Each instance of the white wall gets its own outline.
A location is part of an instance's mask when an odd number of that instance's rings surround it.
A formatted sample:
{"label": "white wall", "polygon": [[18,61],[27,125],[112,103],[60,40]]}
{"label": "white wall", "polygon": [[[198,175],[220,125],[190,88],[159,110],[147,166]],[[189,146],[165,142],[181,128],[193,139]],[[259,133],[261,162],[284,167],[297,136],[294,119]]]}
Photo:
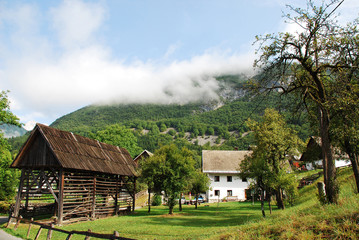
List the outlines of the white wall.
{"label": "white wall", "polygon": [[[207,193],[207,198],[209,202],[217,202],[218,200],[222,201],[224,199],[223,198],[227,197],[227,192],[228,190],[232,190],[232,196],[238,198],[238,200],[245,200],[245,189],[249,189],[249,183],[247,182],[243,182],[239,177],[237,174],[229,173],[228,174],[222,173],[221,174],[215,173],[208,173],[208,175],[211,180],[211,184],[210,189]],[[219,182],[215,182],[214,180],[214,176],[219,176],[220,180]],[[227,176],[232,176],[232,182],[227,182]],[[220,193],[219,197],[215,195],[215,190],[219,190],[221,192]]]}

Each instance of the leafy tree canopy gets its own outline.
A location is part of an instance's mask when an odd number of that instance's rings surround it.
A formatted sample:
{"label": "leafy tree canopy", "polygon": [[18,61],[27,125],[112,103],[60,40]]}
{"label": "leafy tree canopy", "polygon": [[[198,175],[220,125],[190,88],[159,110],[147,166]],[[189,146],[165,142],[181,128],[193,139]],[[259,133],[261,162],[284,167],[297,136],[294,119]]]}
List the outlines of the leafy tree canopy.
{"label": "leafy tree canopy", "polygon": [[289,6],[291,14],[285,15],[286,20],[298,26],[301,30],[294,33],[269,34],[257,37],[260,44],[260,57],[254,64],[264,70],[263,78],[258,79],[253,86],[268,89],[278,89],[285,93],[293,93],[300,97],[307,108],[308,112],[312,114],[322,141],[322,146],[325,189],[329,203],[337,203],[339,194],[339,187],[336,180],[336,170],[332,147],[332,140],[330,131],[333,112],[330,108],[331,100],[341,95],[341,89],[336,87],[342,81],[340,76],[357,74],[358,64],[358,37],[357,20],[344,27],[339,25],[335,18],[335,12],[340,6],[343,1],[334,0],[328,1],[323,1],[317,6],[315,1],[307,0],[307,8],[303,9]]}
{"label": "leafy tree canopy", "polygon": [[189,180],[194,172],[194,153],[186,148],[179,149],[173,144],[164,146],[155,151],[154,155],[144,161],[141,166],[142,170],[141,177],[147,180],[156,192],[164,191],[168,200],[169,214],[172,214],[176,202],[175,199],[179,197],[180,193],[189,187]]}
{"label": "leafy tree canopy", "polygon": [[[297,137],[296,132],[287,126],[282,116],[276,111],[272,109],[266,109],[261,121],[257,122],[250,119],[247,123],[250,128],[254,133],[255,143],[256,144],[253,148],[253,153],[240,163],[241,177],[250,178],[254,180],[259,188],[263,191],[272,192],[276,194],[278,207],[284,209],[283,191],[295,193],[291,186],[291,179],[286,176],[289,169],[288,157],[295,155],[299,153],[300,148],[304,146],[303,142]],[[290,186],[290,191],[288,190]]]}
{"label": "leafy tree canopy", "polygon": [[116,124],[115,125],[111,125],[107,127],[103,130],[97,132],[93,137],[98,140],[106,143],[124,148],[126,148],[129,152],[132,157],[134,157],[140,153],[141,153],[142,149],[138,146],[137,142],[137,138],[134,135],[132,131],[128,129],[123,126]]}
{"label": "leafy tree canopy", "polygon": [[[10,200],[14,196],[16,187],[18,182],[17,177],[18,179],[18,172],[14,169],[10,169],[9,167],[12,161],[10,150],[10,146],[4,138],[2,133],[0,131],[0,192],[0,200]],[[10,110],[10,103],[8,100],[6,91],[0,91],[0,124],[11,124],[15,125],[20,126],[19,120]]]}

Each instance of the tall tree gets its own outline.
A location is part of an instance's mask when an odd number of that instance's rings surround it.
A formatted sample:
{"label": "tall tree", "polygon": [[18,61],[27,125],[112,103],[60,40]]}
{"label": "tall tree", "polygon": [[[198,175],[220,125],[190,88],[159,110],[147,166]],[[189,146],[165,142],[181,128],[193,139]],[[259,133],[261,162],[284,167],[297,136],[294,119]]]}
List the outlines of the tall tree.
{"label": "tall tree", "polygon": [[262,151],[256,151],[257,147],[254,147],[254,150],[252,154],[245,157],[245,159],[241,162],[239,167],[240,173],[239,175],[242,179],[247,178],[253,180],[252,184],[252,188],[256,189],[260,193],[261,209],[263,217],[266,217],[264,206],[264,202],[265,198],[264,195],[265,191],[270,192],[269,185],[270,187],[269,180],[271,177],[270,170]]}
{"label": "tall tree", "polygon": [[162,158],[158,157],[150,157],[143,161],[140,161],[140,166],[139,170],[140,174],[140,181],[141,181],[147,184],[148,190],[148,212],[152,211],[151,210],[151,193],[153,193],[160,194],[160,193],[162,189],[164,166]]}
{"label": "tall tree", "polygon": [[[330,133],[331,113],[328,106],[331,90],[334,89],[332,83],[338,80],[330,74],[342,68],[339,58],[335,57],[341,54],[334,43],[340,39],[345,38],[342,31],[343,27],[339,26],[335,19],[334,13],[343,1],[339,2],[338,0],[322,1],[321,6],[316,6],[313,0],[307,0],[307,9],[296,8],[288,6],[292,13],[284,16],[289,22],[298,26],[300,30],[294,33],[288,33],[269,34],[264,36],[256,37],[260,44],[259,50],[261,54],[259,58],[255,63],[256,67],[261,67],[266,74],[265,79],[260,79],[260,85],[272,89],[280,89],[285,93],[295,93],[299,95],[306,106],[313,106],[316,112],[315,114],[318,121],[318,128],[322,142],[322,148],[324,172],[324,178],[327,202],[332,203],[336,203],[338,199],[339,187],[337,183],[335,164],[332,147],[332,139]],[[356,53],[352,50],[348,50],[354,54]]]}
{"label": "tall tree", "polygon": [[210,185],[210,180],[207,175],[203,173],[200,169],[197,169],[192,176],[191,187],[191,193],[194,194],[195,198],[195,209],[197,209],[198,201],[199,194],[202,193],[206,192],[209,189]]}
{"label": "tall tree", "polygon": [[153,187],[157,191],[164,191],[168,200],[169,214],[173,214],[173,210],[176,203],[176,198],[179,198],[182,191],[188,187],[188,183],[194,171],[194,153],[186,148],[179,149],[173,144],[169,145],[166,145],[155,151],[154,155],[144,161],[142,167],[143,171],[141,176],[150,180]]}
{"label": "tall tree", "polygon": [[[3,137],[3,135],[0,131],[0,192],[0,200],[8,200],[12,198],[15,193],[15,189],[17,182],[18,175],[15,169],[10,169],[9,167],[12,161],[12,158],[10,152],[10,147],[6,140]],[[7,95],[8,91],[0,91],[0,124],[11,124],[15,125],[20,126],[19,120],[10,110],[10,103]]]}
{"label": "tall tree", "polygon": [[289,189],[291,179],[286,176],[289,165],[288,164],[288,157],[298,153],[298,149],[304,145],[297,135],[295,131],[287,127],[283,117],[276,111],[272,109],[266,109],[265,113],[260,122],[250,120],[246,123],[254,133],[256,147],[253,150],[252,155],[246,158],[240,166],[241,177],[247,177],[254,178],[257,182],[258,186],[263,192],[273,190],[276,196],[278,208],[284,209],[285,207],[283,196],[284,192]]}
{"label": "tall tree", "polygon": [[333,83],[332,91],[330,95],[331,97],[328,105],[330,110],[332,113],[332,122],[331,131],[334,137],[335,142],[343,152],[347,153],[350,159],[356,182],[357,192],[359,192],[359,168],[358,164],[359,152],[359,73],[359,31],[358,27],[359,19],[340,30],[341,34],[340,37],[334,36],[336,40],[332,42],[332,48],[336,49],[337,54],[333,56],[338,63],[338,68],[331,72],[331,77],[337,79]]}

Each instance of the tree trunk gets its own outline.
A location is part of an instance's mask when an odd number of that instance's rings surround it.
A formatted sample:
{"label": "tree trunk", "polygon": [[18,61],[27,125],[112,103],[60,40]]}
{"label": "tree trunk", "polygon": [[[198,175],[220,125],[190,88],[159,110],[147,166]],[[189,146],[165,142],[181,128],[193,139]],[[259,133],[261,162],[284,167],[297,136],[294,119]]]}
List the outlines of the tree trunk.
{"label": "tree trunk", "polygon": [[261,209],[263,217],[266,217],[264,209],[264,191],[265,190],[261,189]]}
{"label": "tree trunk", "polygon": [[326,196],[328,203],[337,203],[339,194],[339,187],[337,183],[336,176],[335,159],[334,161],[333,155],[329,133],[329,114],[326,110],[320,109],[320,130],[322,142],[323,169],[324,175],[324,179],[326,194]]}
{"label": "tree trunk", "polygon": [[359,172],[358,159],[354,153],[354,156],[350,158],[351,164],[352,164],[352,168],[354,173],[356,183],[357,193],[359,193]]}
{"label": "tree trunk", "polygon": [[151,190],[152,189],[148,188],[148,213],[150,213],[151,209]]}
{"label": "tree trunk", "polygon": [[271,215],[272,213],[271,198],[271,194],[270,191],[267,191],[267,198],[269,209]]}
{"label": "tree trunk", "polygon": [[278,208],[284,210],[285,208],[283,198],[283,193],[281,188],[280,188],[276,190],[276,196],[277,204]]}
{"label": "tree trunk", "polygon": [[175,197],[171,195],[170,197],[169,195],[168,202],[169,210],[169,214],[173,215],[171,214],[173,214],[173,210],[176,202]]}
{"label": "tree trunk", "polygon": [[196,202],[195,200],[195,209],[197,209],[198,199],[198,193],[196,193],[195,198]]}
{"label": "tree trunk", "polygon": [[354,174],[356,183],[357,193],[359,193],[359,171],[357,155],[353,152],[352,147],[351,147],[349,139],[345,139],[344,148],[345,146],[345,151],[348,155],[352,165],[352,167]]}
{"label": "tree trunk", "polygon": [[169,214],[172,215],[173,213],[173,208],[174,206],[173,205],[169,205]]}
{"label": "tree trunk", "polygon": [[179,211],[182,211],[182,200],[181,202],[182,197],[182,193],[181,192],[179,199]]}

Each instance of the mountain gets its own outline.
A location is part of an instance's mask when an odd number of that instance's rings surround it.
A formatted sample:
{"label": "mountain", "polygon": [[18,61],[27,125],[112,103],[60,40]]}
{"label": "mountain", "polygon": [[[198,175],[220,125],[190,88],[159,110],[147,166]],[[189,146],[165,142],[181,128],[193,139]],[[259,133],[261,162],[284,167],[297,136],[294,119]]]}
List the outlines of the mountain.
{"label": "mountain", "polygon": [[[223,76],[217,78],[219,88],[217,93],[219,97],[215,100],[207,102],[199,102],[184,104],[125,104],[103,105],[90,105],[63,116],[53,122],[51,126],[62,130],[69,131],[92,138],[96,132],[114,124],[119,124],[133,130],[138,140],[138,145],[143,149],[153,151],[162,145],[174,143],[180,146],[184,146],[197,151],[199,155],[203,148],[238,149],[244,150],[253,144],[253,135],[248,133],[248,129],[245,123],[249,118],[258,120],[266,108],[275,108],[285,116],[287,123],[295,129],[303,140],[312,134],[309,127],[308,118],[304,111],[292,111],[293,107],[297,106],[295,98],[282,96],[277,92],[253,95],[245,89],[248,79],[243,76]],[[11,142],[13,149],[17,149],[23,140]]]}
{"label": "mountain", "polygon": [[[85,134],[90,132],[94,132],[105,127],[105,126],[118,123],[128,125],[134,125],[132,123],[141,121],[152,122],[156,122],[172,120],[180,120],[185,122],[194,120],[193,118],[206,112],[210,112],[220,108],[229,103],[245,96],[244,86],[249,79],[243,75],[231,75],[229,76],[222,76],[217,78],[218,86],[217,94],[220,98],[207,102],[198,102],[183,104],[124,104],[102,105],[93,105],[87,106],[76,111],[59,118],[51,124],[52,127],[59,128],[63,130],[72,131],[81,134]],[[201,121],[204,119],[195,119],[195,121]]]}
{"label": "mountain", "polygon": [[4,135],[5,138],[8,138],[19,137],[24,135],[28,132],[24,128],[13,125],[7,124],[0,124],[0,130]]}

